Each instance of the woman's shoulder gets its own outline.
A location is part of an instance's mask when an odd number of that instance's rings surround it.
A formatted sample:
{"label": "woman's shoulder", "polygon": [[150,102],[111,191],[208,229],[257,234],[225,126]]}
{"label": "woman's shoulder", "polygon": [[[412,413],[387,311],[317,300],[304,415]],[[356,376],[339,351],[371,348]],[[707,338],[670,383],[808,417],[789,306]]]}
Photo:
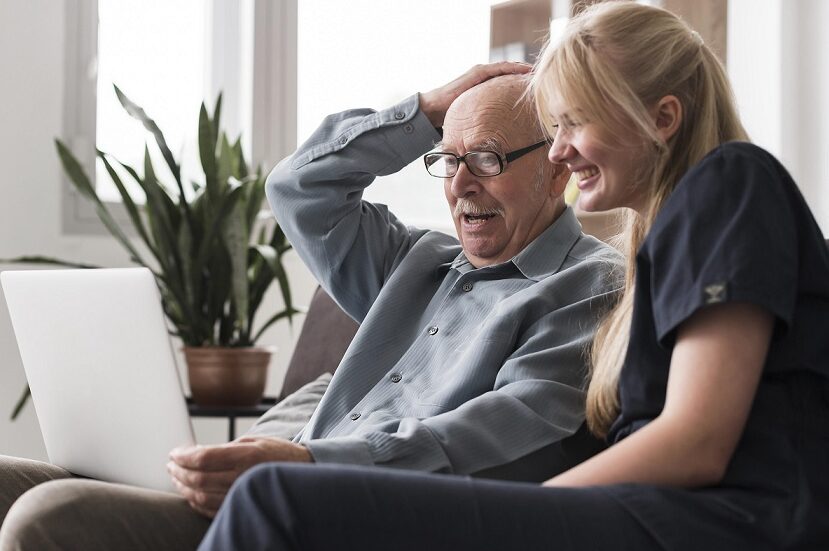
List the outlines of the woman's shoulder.
{"label": "woman's shoulder", "polygon": [[687,213],[690,206],[709,207],[714,203],[743,203],[767,202],[779,206],[796,192],[796,186],[785,168],[771,153],[752,143],[735,141],[722,144],[711,151],[685,174],[679,181],[662,209],[669,212],[677,208]]}
{"label": "woman's shoulder", "polygon": [[649,233],[649,242],[660,241],[667,235],[672,239],[679,230],[696,234],[717,233],[739,221],[761,218],[772,224],[781,223],[790,219],[793,211],[799,210],[798,190],[790,176],[773,155],[762,148],[748,142],[728,142],[713,149],[683,176],[662,206]]}
{"label": "woman's shoulder", "polygon": [[722,144],[711,151],[685,174],[680,180],[676,189],[690,185],[696,185],[708,183],[726,183],[731,185],[724,187],[731,188],[741,182],[745,184],[755,183],[758,177],[767,183],[769,178],[776,180],[790,180],[788,173],[779,161],[770,153],[757,145],[747,142],[732,141]]}

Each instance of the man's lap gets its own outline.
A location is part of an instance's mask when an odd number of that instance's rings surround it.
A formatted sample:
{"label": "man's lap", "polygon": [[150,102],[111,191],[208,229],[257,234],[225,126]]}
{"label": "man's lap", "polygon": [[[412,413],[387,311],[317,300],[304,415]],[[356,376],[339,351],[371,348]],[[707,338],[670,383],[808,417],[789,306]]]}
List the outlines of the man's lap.
{"label": "man's lap", "polygon": [[61,468],[44,462],[0,455],[0,525],[14,502],[27,491],[37,485],[48,481],[73,477],[71,473]]}
{"label": "man's lap", "polygon": [[6,517],[0,528],[0,550],[17,549],[79,548],[88,549],[195,549],[209,525],[210,521],[194,512],[183,498],[173,494],[75,477],[70,473],[58,467],[35,461],[0,456],[0,512]]}

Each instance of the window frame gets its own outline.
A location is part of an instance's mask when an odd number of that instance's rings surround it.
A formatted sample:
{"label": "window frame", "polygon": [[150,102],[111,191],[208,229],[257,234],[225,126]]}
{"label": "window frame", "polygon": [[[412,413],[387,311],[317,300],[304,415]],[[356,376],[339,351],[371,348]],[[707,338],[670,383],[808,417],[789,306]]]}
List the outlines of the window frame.
{"label": "window frame", "polygon": [[[225,120],[233,133],[244,127],[243,142],[252,166],[267,169],[296,148],[297,22],[297,0],[274,2],[267,0],[210,0],[210,13],[208,55],[211,60],[205,87],[208,101],[214,101],[223,82],[234,79],[245,82],[225,99]],[[66,11],[65,28],[64,90],[61,138],[75,155],[88,175],[95,179],[96,141],[98,0],[76,0],[72,9]],[[76,191],[61,168],[60,179],[62,218],[62,233],[66,235],[101,235],[109,233],[98,218],[93,205]],[[107,201],[106,206],[128,235],[133,235],[129,215],[121,202]],[[237,23],[229,29],[217,22],[229,19]],[[249,65],[234,62],[245,52]],[[242,96],[250,97],[250,102],[244,102]]]}

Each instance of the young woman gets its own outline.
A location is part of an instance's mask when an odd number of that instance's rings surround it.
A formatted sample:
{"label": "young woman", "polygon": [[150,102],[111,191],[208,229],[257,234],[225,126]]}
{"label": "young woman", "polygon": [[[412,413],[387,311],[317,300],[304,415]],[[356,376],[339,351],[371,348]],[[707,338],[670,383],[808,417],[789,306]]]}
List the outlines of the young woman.
{"label": "young woman", "polygon": [[549,156],[552,163],[564,164],[579,177],[580,205],[585,211],[627,207],[631,213],[626,233],[629,271],[625,295],[600,328],[593,349],[594,368],[588,393],[587,418],[590,428],[613,444],[607,450],[540,486],[342,467],[263,466],[245,475],[231,492],[204,543],[203,548],[364,549],[829,549],[829,284],[829,254],[819,228],[787,172],[770,154],[747,142],[723,68],[698,35],[667,11],[630,2],[596,4],[570,22],[563,40],[547,47],[537,65],[532,86],[539,112],[554,141]]}

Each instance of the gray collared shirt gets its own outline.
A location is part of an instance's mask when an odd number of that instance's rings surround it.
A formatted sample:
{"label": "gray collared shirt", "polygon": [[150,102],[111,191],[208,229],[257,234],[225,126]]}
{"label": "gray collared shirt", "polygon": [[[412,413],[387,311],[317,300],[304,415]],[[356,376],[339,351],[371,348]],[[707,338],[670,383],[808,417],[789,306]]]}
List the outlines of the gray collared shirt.
{"label": "gray collared shirt", "polygon": [[509,463],[575,433],[584,421],[585,352],[592,339],[597,320],[617,295],[623,269],[619,253],[584,233],[570,208],[510,262],[476,269],[467,261],[456,238],[438,232],[406,227],[385,206],[362,201],[362,191],[379,175],[394,173],[430,149],[440,137],[420,110],[416,95],[384,111],[352,110],[329,116],[303,146],[277,166],[268,178],[267,195],[277,218],[301,258],[340,306],[361,325],[313,416],[297,440],[307,446],[316,461],[361,464],[466,474]]}

